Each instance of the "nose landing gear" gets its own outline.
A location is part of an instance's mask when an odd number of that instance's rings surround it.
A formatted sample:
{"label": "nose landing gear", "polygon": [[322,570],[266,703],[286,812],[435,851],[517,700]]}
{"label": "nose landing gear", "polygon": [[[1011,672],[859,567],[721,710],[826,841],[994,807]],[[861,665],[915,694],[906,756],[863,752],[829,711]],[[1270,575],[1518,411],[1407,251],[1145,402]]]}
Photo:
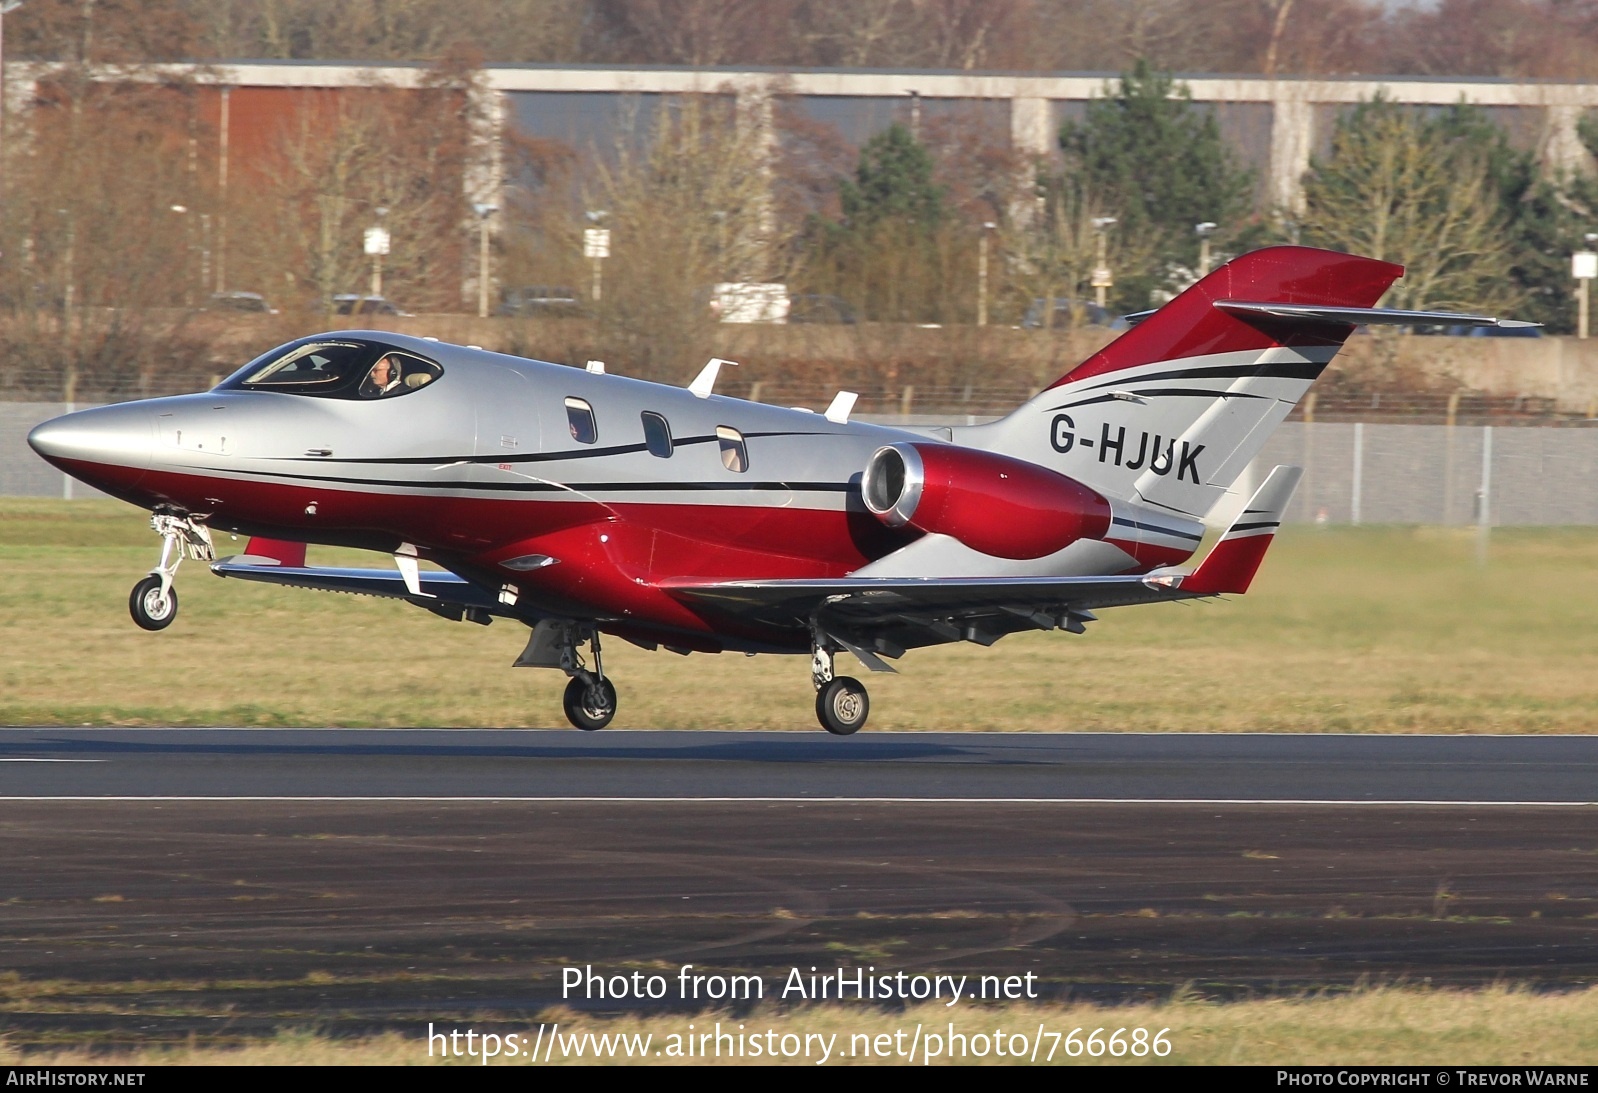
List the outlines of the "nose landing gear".
{"label": "nose landing gear", "polygon": [[865,723],[869,713],[869,697],[865,688],[856,678],[834,675],[834,649],[822,641],[815,641],[812,648],[812,681],[816,691],[816,712],[819,723],[831,734],[843,736],[855,734]]}
{"label": "nose landing gear", "polygon": [[173,582],[178,567],[185,556],[202,561],[213,561],[215,555],[208,529],[191,517],[157,513],[151,516],[151,528],[162,536],[162,551],[157,566],[131,590],[129,602],[130,616],[144,630],[159,631],[170,625],[177,617],[178,601]]}

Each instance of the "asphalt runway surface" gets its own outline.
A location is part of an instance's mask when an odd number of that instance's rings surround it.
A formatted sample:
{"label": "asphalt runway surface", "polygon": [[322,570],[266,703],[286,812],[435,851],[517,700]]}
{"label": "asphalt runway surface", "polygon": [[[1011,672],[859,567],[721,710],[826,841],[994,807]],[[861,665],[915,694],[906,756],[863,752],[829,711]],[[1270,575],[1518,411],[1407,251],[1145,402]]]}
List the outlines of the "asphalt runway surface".
{"label": "asphalt runway surface", "polygon": [[586,734],[570,730],[100,729],[0,729],[0,797],[204,797],[737,799],[1107,800],[1598,803],[1598,737],[1391,737],[1328,735],[1004,734],[863,734],[841,740],[822,733],[617,731]]}
{"label": "asphalt runway surface", "polygon": [[1598,984],[1598,738],[867,734],[844,740],[798,734],[425,730],[0,729],[0,1034],[17,1043],[245,1037],[288,1026],[351,1032],[497,1017],[514,1024],[552,1004],[604,1011],[615,1003],[561,995],[561,968],[585,964],[606,975],[698,969],[759,975],[773,993],[792,967],[1035,976],[1046,998],[1163,998],[1182,985],[1218,998],[1392,981],[1471,986],[1502,980],[1558,989]]}

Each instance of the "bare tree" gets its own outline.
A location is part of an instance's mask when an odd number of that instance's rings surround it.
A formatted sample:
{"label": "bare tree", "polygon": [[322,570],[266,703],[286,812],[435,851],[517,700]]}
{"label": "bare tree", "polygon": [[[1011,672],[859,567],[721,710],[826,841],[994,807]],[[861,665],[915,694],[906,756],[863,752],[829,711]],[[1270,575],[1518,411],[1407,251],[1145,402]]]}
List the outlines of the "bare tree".
{"label": "bare tree", "polygon": [[606,208],[613,241],[600,314],[607,338],[635,369],[673,376],[703,355],[714,319],[708,291],[715,282],[782,281],[792,226],[773,214],[770,178],[770,136],[763,126],[741,118],[731,95],[685,96],[661,108],[643,153],[625,134],[618,142],[613,163],[599,165],[597,186],[589,205]]}
{"label": "bare tree", "polygon": [[1301,225],[1304,241],[1403,264],[1407,272],[1386,297],[1389,306],[1408,308],[1511,308],[1514,290],[1503,276],[1509,257],[1509,242],[1503,233],[1497,194],[1493,191],[1486,161],[1471,148],[1451,144],[1443,131],[1413,112],[1383,101],[1367,104],[1337,129],[1330,158],[1314,164],[1305,180],[1306,212]]}

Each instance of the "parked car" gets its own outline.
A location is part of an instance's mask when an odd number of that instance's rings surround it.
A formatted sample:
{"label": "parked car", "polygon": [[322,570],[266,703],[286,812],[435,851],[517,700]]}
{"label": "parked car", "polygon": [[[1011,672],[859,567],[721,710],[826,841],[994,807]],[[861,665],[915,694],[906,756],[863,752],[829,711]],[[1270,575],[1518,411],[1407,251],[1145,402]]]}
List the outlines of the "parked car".
{"label": "parked car", "polygon": [[787,319],[788,323],[853,324],[857,322],[856,314],[847,302],[837,295],[815,294],[794,294],[789,296],[789,309]]}
{"label": "parked car", "polygon": [[[1064,329],[1073,326],[1073,312],[1078,325],[1089,325],[1107,327],[1113,329],[1125,329],[1126,325],[1120,318],[1094,302],[1074,299],[1053,297],[1053,329]],[[1047,313],[1045,299],[1036,298],[1023,316],[1021,327],[1027,329],[1044,329]]]}
{"label": "parked car", "polygon": [[211,310],[222,310],[252,313],[279,314],[278,309],[271,307],[260,293],[245,291],[226,291],[214,293],[210,298],[207,307]]}
{"label": "parked car", "polygon": [[365,296],[354,294],[340,294],[333,297],[334,313],[341,315],[387,315],[408,317],[412,314],[404,311],[382,296]]}
{"label": "parked car", "polygon": [[508,317],[523,316],[565,316],[581,314],[584,304],[575,289],[566,286],[531,285],[505,290],[503,301],[496,310],[495,315]]}

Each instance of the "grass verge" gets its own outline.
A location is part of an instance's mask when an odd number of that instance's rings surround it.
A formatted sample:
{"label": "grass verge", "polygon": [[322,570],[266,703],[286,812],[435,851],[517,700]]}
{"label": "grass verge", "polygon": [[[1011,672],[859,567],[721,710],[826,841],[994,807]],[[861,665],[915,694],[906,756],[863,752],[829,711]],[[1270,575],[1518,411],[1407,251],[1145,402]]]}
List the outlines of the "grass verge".
{"label": "grass verge", "polygon": [[[1248,597],[1107,611],[1085,636],[1021,634],[990,650],[964,644],[911,653],[897,676],[872,676],[872,730],[1377,732],[1386,733],[1587,733],[1598,723],[1598,529],[1499,530],[1485,568],[1475,565],[1473,534],[1442,528],[1294,528],[1282,536]],[[140,632],[126,616],[127,591],[153,562],[158,548],[139,511],[115,502],[0,499],[0,640],[9,652],[0,665],[0,723],[79,725],[562,726],[559,672],[510,669],[526,631],[502,620],[490,628],[448,622],[398,602],[220,581],[191,562],[179,576],[182,617],[162,634]],[[613,639],[605,661],[621,692],[617,728],[746,728],[814,730],[807,664],[799,658],[649,654]],[[349,556],[313,551],[313,562]]]}

